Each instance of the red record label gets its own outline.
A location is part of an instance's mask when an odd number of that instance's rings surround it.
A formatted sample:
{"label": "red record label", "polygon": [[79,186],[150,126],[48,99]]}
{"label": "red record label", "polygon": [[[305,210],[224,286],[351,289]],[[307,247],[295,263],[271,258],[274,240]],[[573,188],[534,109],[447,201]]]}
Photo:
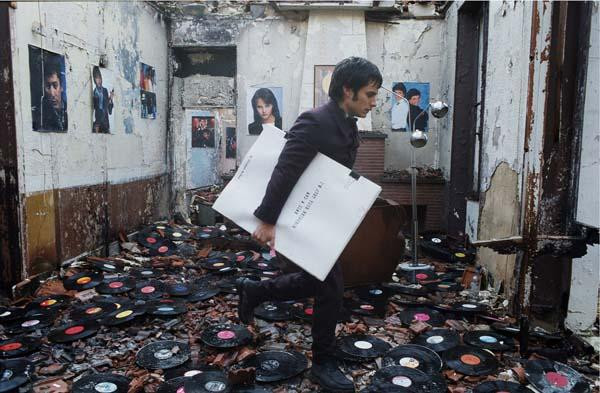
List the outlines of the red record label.
{"label": "red record label", "polygon": [[168,251],[170,249],[166,246],[162,246],[158,248],[158,250],[160,253],[164,253]]}
{"label": "red record label", "polygon": [[115,281],[108,284],[109,288],[116,289],[120,288],[124,286],[124,283],[120,281]]}
{"label": "red record label", "polygon": [[147,243],[152,244],[154,244],[158,241],[155,238],[151,237],[147,237],[146,239]]}
{"label": "red record label", "polygon": [[45,307],[51,306],[57,303],[58,302],[54,299],[48,299],[40,303],[40,306]]}
{"label": "red record label", "polygon": [[22,344],[18,342],[12,342],[14,343],[10,343],[0,346],[0,351],[13,351],[21,348],[22,346]]}
{"label": "red record label", "polygon": [[360,308],[364,310],[370,311],[374,309],[375,308],[371,305],[367,304],[362,304],[364,305],[360,305]]}
{"label": "red record label", "polygon": [[567,377],[559,373],[555,372],[550,372],[546,373],[545,377],[550,384],[557,387],[562,388],[566,387],[568,385],[569,381]]}
{"label": "red record label", "polygon": [[238,256],[237,256],[236,260],[239,262],[243,261],[245,258],[244,256],[240,255]]}
{"label": "red record label", "polygon": [[470,354],[465,354],[460,357],[461,362],[462,362],[468,365],[475,366],[480,364],[481,363],[481,359],[478,357],[474,355]]}
{"label": "red record label", "polygon": [[307,308],[304,310],[305,314],[309,315],[313,315],[314,310],[312,309],[314,308]]}
{"label": "red record label", "polygon": [[423,280],[428,278],[428,275],[423,273],[419,273],[418,275],[417,273],[415,277],[419,280]]}
{"label": "red record label", "polygon": [[425,322],[430,320],[430,316],[428,314],[422,313],[415,313],[413,317],[415,320]]}
{"label": "red record label", "polygon": [[151,286],[142,287],[140,291],[145,294],[149,294],[154,292],[155,290],[155,288]]}
{"label": "red record label", "polygon": [[79,325],[76,326],[73,326],[65,330],[64,333],[68,335],[73,335],[78,334],[84,331],[86,327]]}
{"label": "red record label", "polygon": [[224,330],[217,333],[217,335],[218,339],[227,340],[231,339],[235,337],[235,333],[232,331],[228,330]]}

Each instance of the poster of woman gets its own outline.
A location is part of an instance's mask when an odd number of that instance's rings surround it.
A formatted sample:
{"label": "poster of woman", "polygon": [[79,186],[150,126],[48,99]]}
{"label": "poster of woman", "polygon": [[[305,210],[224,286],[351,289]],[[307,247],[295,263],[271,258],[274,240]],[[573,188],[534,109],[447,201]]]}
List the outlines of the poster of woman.
{"label": "poster of woman", "polygon": [[283,87],[262,87],[260,88],[249,88],[249,95],[250,99],[248,103],[248,133],[251,135],[259,135],[263,129],[262,124],[271,124],[280,129],[282,128],[282,117],[281,115],[283,91]]}

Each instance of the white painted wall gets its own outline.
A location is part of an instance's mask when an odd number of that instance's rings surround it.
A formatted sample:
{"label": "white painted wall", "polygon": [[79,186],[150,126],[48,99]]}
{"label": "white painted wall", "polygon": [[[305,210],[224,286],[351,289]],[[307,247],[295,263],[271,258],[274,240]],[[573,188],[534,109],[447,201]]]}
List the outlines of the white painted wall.
{"label": "white painted wall", "polygon": [[[443,59],[447,51],[443,44],[447,29],[445,20],[426,20],[405,19],[392,24],[370,22],[366,23],[368,58],[380,68],[383,76],[383,86],[391,90],[394,82],[430,82],[430,98],[448,100],[447,87],[442,70]],[[378,105],[373,111],[372,116],[373,129],[387,134],[385,156],[385,169],[404,169],[410,167],[410,132],[392,132],[390,115],[391,107],[391,94],[384,90],[379,90]],[[451,140],[448,125],[446,119],[438,120],[429,115],[429,123],[428,142],[426,146],[416,150],[416,164],[440,168],[440,146],[448,144],[442,139]]]}
{"label": "white painted wall", "polygon": [[571,285],[567,318],[565,322],[570,329],[577,332],[588,330],[593,326],[598,314],[598,299],[600,283],[600,245],[588,246],[587,254],[581,258],[574,259],[572,263],[572,270]]}
{"label": "white painted wall", "polygon": [[[29,194],[36,191],[95,184],[103,182],[121,183],[162,174],[167,171],[166,150],[167,98],[167,32],[165,24],[151,7],[142,2],[19,2],[11,17],[14,80],[20,168],[20,185],[22,193]],[[33,131],[31,125],[28,44],[34,45],[65,56],[69,127],[67,133],[42,133]],[[111,126],[111,135],[91,133],[92,113],[92,91],[91,70],[93,65],[97,65],[101,54],[107,54],[108,67],[114,74],[115,106],[114,122]],[[140,112],[139,73],[140,61],[152,66],[156,69],[157,120],[142,119]],[[32,31],[34,25],[41,25],[44,36]]]}

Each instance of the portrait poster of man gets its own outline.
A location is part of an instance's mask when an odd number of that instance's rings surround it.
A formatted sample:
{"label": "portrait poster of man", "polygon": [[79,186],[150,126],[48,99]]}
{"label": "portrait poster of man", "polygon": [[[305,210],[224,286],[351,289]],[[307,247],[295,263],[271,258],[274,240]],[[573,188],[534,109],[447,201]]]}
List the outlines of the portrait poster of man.
{"label": "portrait poster of man", "polygon": [[105,68],[101,68],[98,66],[92,66],[92,94],[93,108],[92,133],[110,133],[111,128],[111,124],[114,124],[114,99],[113,76],[112,72]]}
{"label": "portrait poster of man", "polygon": [[191,130],[192,136],[192,148],[215,148],[215,135],[214,131],[215,125],[215,121],[214,117],[208,117],[192,116],[192,126]]}
{"label": "portrait poster of man", "polygon": [[65,61],[64,56],[50,52],[34,46],[29,45],[29,52],[30,84],[32,123],[33,131],[66,132],[68,129],[67,94],[65,66]]}
{"label": "portrait poster of man", "polygon": [[140,77],[140,85],[141,107],[141,118],[156,119],[157,108],[156,107],[156,95],[155,91],[156,85],[156,76],[154,67],[148,65],[141,62]]}
{"label": "portrait poster of man", "polygon": [[231,158],[235,159],[236,158],[237,150],[237,145],[236,128],[232,127],[226,127],[226,158]]}
{"label": "portrait poster of man", "polygon": [[[426,110],[430,99],[430,84],[418,82],[394,82],[390,88],[397,94],[392,95],[391,104],[392,104],[391,113],[391,127],[392,131],[411,131],[415,129],[427,131],[428,127],[429,116]],[[406,101],[397,97],[397,95],[406,99]]]}
{"label": "portrait poster of man", "polygon": [[314,70],[314,107],[318,107],[328,102],[329,98],[328,93],[332,75],[335,65],[315,65]]}
{"label": "portrait poster of man", "polygon": [[283,87],[252,87],[248,89],[248,104],[247,108],[248,120],[248,133],[251,135],[258,135],[263,131],[262,124],[271,124],[282,130],[283,91]]}

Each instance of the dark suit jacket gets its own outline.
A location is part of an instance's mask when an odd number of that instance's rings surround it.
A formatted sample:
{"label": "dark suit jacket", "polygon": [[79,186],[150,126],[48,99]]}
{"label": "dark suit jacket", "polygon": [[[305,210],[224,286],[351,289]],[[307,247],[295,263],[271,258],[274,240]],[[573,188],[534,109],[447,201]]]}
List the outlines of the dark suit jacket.
{"label": "dark suit jacket", "polygon": [[326,155],[341,164],[351,169],[354,164],[359,143],[358,131],[355,117],[346,117],[344,113],[335,102],[330,100],[327,104],[312,110],[302,113],[286,135],[287,141],[280,155],[269,182],[261,205],[255,210],[254,215],[266,223],[275,224],[288,197],[300,176],[318,152]]}
{"label": "dark suit jacket", "polygon": [[100,107],[98,97],[93,93],[94,116],[95,120],[93,125],[100,125],[100,132],[108,132],[110,128],[109,121],[109,115],[112,114],[113,104],[112,100],[110,100],[108,90],[103,87],[101,89],[103,97],[103,107]]}

